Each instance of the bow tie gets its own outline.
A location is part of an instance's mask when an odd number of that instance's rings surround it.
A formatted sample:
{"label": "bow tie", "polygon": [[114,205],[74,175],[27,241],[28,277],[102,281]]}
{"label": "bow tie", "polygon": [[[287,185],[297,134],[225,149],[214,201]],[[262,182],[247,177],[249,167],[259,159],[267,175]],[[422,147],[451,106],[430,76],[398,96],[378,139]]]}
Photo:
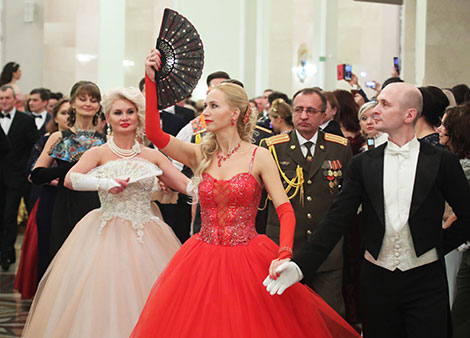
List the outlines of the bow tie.
{"label": "bow tie", "polygon": [[0,118],[6,118],[11,119],[11,118],[10,114],[6,114],[0,113]]}
{"label": "bow tie", "polygon": [[31,114],[32,117],[34,118],[38,118],[42,119],[42,115]]}
{"label": "bow tie", "polygon": [[404,148],[393,147],[389,145],[387,147],[387,153],[393,156],[401,156],[404,158],[408,158],[410,154],[410,150],[409,147]]}

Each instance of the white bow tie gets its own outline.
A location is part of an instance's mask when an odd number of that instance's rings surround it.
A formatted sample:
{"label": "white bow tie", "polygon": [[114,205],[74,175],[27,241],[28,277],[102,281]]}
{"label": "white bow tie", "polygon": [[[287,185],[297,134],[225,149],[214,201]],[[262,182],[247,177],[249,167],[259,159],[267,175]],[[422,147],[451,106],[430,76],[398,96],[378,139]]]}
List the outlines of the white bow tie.
{"label": "white bow tie", "polygon": [[409,147],[403,148],[394,147],[389,144],[387,147],[387,153],[393,156],[401,156],[404,158],[408,158],[410,154],[410,151]]}

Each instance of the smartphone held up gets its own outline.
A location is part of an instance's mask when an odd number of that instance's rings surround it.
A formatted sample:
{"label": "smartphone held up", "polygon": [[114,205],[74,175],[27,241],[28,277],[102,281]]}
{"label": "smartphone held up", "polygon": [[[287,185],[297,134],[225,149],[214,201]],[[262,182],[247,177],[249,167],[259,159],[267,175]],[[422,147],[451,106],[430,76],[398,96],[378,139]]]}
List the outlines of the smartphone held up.
{"label": "smartphone held up", "polygon": [[366,81],[366,87],[373,89],[376,89],[376,82],[374,81]]}
{"label": "smartphone held up", "polygon": [[352,79],[352,66],[349,64],[339,64],[341,65],[337,65],[337,80],[343,80],[343,79],[348,81]]}
{"label": "smartphone held up", "polygon": [[396,71],[399,76],[400,74],[400,61],[399,57],[394,57],[394,65],[395,71]]}

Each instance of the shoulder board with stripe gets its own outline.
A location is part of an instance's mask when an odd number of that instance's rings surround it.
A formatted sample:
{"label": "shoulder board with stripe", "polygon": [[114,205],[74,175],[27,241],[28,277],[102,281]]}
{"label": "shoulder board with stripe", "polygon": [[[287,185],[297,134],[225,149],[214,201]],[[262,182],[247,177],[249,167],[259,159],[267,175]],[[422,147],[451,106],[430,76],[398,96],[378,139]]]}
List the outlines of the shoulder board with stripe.
{"label": "shoulder board with stripe", "polygon": [[348,139],[334,134],[329,133],[325,133],[324,135],[324,139],[327,141],[328,141],[340,144],[344,146],[347,146],[348,144]]}
{"label": "shoulder board with stripe", "polygon": [[287,142],[290,141],[290,137],[289,134],[278,134],[280,135],[276,135],[269,138],[265,141],[268,147],[272,145],[274,145]]}
{"label": "shoulder board with stripe", "polygon": [[257,125],[256,124],[255,129],[258,129],[265,132],[269,134],[271,134],[274,132],[271,130]]}

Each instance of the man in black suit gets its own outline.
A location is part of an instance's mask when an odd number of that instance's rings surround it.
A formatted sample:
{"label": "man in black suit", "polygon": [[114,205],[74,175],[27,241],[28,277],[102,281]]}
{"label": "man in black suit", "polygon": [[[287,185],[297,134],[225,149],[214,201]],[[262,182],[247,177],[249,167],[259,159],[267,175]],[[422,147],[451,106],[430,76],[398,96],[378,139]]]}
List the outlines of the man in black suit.
{"label": "man in black suit", "polygon": [[[377,130],[389,133],[389,141],[383,145],[355,157],[347,169],[342,189],[329,212],[320,224],[318,229],[305,246],[290,262],[274,262],[270,270],[270,276],[279,275],[276,280],[267,277],[265,284],[269,292],[281,294],[285,288],[310,275],[317,269],[344,233],[351,217],[356,214],[358,208],[362,203],[364,256],[361,272],[361,307],[363,319],[364,337],[370,338],[433,337],[447,337],[449,333],[449,302],[445,266],[443,257],[470,237],[470,189],[458,159],[451,153],[416,140],[414,125],[422,109],[422,96],[416,87],[405,83],[395,83],[386,87],[378,97],[378,104],[373,112]],[[442,218],[446,200],[457,216],[457,221],[448,229],[442,230]]]}
{"label": "man in black suit", "polygon": [[186,124],[193,120],[195,117],[195,112],[193,109],[187,108],[183,106],[176,104],[174,107],[174,111],[175,115],[182,117]]}
{"label": "man in black suit", "polygon": [[[0,140],[3,144],[0,148],[6,148],[0,166],[0,248],[1,252],[0,259],[0,264],[3,270],[7,271],[10,265],[16,261],[14,245],[16,240],[18,226],[17,221],[18,208],[19,206],[26,180],[26,165],[33,146],[38,136],[38,131],[34,119],[26,114],[15,109],[15,93],[13,88],[9,85],[0,86],[0,104],[2,111],[0,116],[1,132]],[[9,144],[5,146],[5,141]]]}
{"label": "man in black suit", "polygon": [[40,137],[46,133],[46,126],[51,117],[47,112],[46,108],[48,103],[49,97],[48,91],[43,88],[36,88],[31,91],[28,102],[31,114],[31,116],[35,119],[35,123],[38,128]]}
{"label": "man in black suit", "polygon": [[[262,100],[263,104],[263,110],[258,113],[261,115],[257,122],[257,125],[267,129],[271,129],[270,121],[269,116],[269,110],[271,102],[269,102],[269,97],[274,91],[271,89],[266,89],[263,94]],[[273,100],[275,99],[274,97]]]}

